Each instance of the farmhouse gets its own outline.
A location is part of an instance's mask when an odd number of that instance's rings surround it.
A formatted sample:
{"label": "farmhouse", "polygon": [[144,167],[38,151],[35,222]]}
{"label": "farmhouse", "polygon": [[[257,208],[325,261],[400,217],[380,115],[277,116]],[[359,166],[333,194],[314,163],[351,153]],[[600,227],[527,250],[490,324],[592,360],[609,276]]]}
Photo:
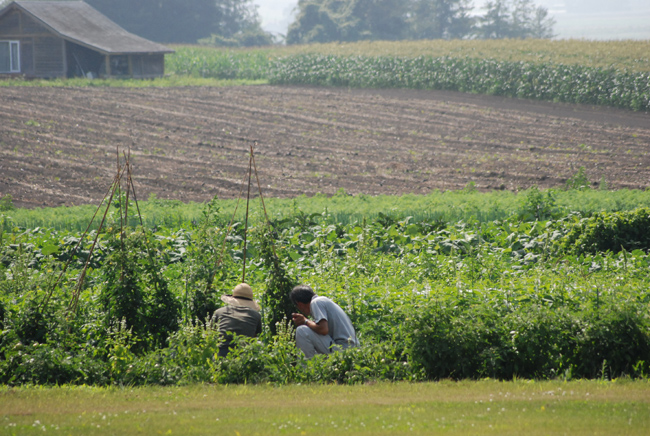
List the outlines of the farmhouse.
{"label": "farmhouse", "polygon": [[15,1],[0,10],[0,75],[23,75],[30,78],[87,77],[150,78],[161,77],[164,73],[164,55],[174,51],[162,45],[129,33],[87,4],[81,1]]}

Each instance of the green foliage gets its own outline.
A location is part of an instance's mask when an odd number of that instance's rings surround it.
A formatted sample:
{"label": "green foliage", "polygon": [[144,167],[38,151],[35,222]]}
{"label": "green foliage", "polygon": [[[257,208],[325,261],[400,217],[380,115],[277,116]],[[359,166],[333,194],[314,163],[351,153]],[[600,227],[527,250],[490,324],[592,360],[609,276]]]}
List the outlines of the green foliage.
{"label": "green foliage", "polygon": [[132,232],[122,232],[117,229],[107,235],[105,251],[109,253],[106,258],[102,274],[103,285],[99,297],[106,319],[107,325],[113,327],[122,322],[142,341],[151,341],[150,345],[160,346],[164,344],[169,334],[177,330],[180,311],[180,305],[175,296],[171,294],[166,280],[160,273],[156,254],[151,249],[152,242],[147,233],[139,229]]}
{"label": "green foliage", "polygon": [[[346,225],[368,219],[373,220],[381,213],[401,219],[410,215],[414,221],[466,222],[475,221],[487,222],[507,219],[522,208],[521,194],[528,195],[528,191],[517,193],[506,191],[482,192],[450,191],[433,191],[427,195],[379,196],[358,195],[354,196],[301,196],[291,199],[267,199],[268,210],[273,211],[272,219],[281,221],[291,217],[305,222],[319,218],[325,210],[331,221]],[[25,229],[50,228],[62,232],[52,236],[52,245],[61,245],[53,239],[63,238],[66,242],[60,246],[61,256],[67,255],[76,245],[73,235],[67,235],[66,231],[84,231],[95,211],[93,205],[51,208],[17,209],[11,213],[11,218],[0,214],[0,235],[17,227]],[[543,197],[553,196],[559,214],[574,211],[589,215],[597,212],[629,210],[650,204],[650,190],[623,190],[611,191],[591,190],[543,191]],[[158,229],[157,236],[161,241],[165,239],[174,244],[185,244],[185,232],[176,232],[172,229],[189,227],[192,222],[201,222],[206,204],[157,199],[139,202],[145,227]],[[220,222],[229,222],[235,210],[236,200],[222,200],[218,201],[221,213]],[[242,222],[244,218],[240,209],[235,218],[236,222]],[[131,225],[138,225],[135,219],[129,219]],[[257,203],[252,202],[252,207],[262,207]]]}
{"label": "green foliage", "polygon": [[576,331],[577,345],[571,369],[574,377],[614,379],[624,374],[635,376],[643,376],[648,367],[650,360],[650,335],[647,311],[624,305],[612,307],[608,307],[589,316],[581,330]]}
{"label": "green foliage", "polygon": [[482,38],[549,38],[553,36],[552,29],[555,22],[547,17],[548,11],[542,7],[534,7],[532,0],[499,0],[488,2],[485,15],[476,17],[471,2],[464,0],[414,0],[405,2],[396,0],[337,0],[315,1],[299,1],[295,20],[289,27],[287,35],[287,44],[296,44],[323,43],[333,41],[346,42],[364,40],[435,39],[469,38],[475,36]]}
{"label": "green foliage", "polygon": [[595,253],[609,251],[616,253],[622,250],[630,251],[639,250],[650,251],[650,208],[645,207],[633,211],[615,212],[611,213],[605,212],[597,213],[590,217],[582,219],[571,226],[562,243],[562,248],[566,251],[579,254],[588,253]]}
{"label": "green foliage", "polygon": [[255,31],[259,35],[264,36],[260,26],[260,19],[251,0],[140,0],[136,3],[129,0],[88,0],[88,3],[127,30],[145,38],[164,43],[195,43],[202,38],[209,38],[213,33],[225,39],[245,41],[242,35]]}
{"label": "green foliage", "polygon": [[475,21],[470,15],[472,8],[470,3],[466,0],[415,0],[411,2],[412,13],[408,18],[409,30],[408,34],[410,39],[428,39],[433,40],[462,38],[471,34]]}
{"label": "green foliage", "polygon": [[160,86],[219,86],[246,83],[301,84],[325,86],[380,88],[436,89],[563,102],[602,105],[645,111],[650,107],[650,71],[645,46],[633,42],[523,41],[454,41],[393,42],[296,46],[248,50],[217,49],[209,47],[187,46],[177,47],[175,54],[166,57],[166,69],[173,74],[167,77],[150,81],[134,80],[99,80],[81,79],[37,81],[11,80],[0,81],[0,86],[104,86],[127,87]]}
{"label": "green foliage", "polygon": [[542,192],[536,185],[527,190],[523,206],[519,213],[519,218],[525,221],[536,220],[545,220],[558,216],[558,211],[553,190]]}
{"label": "green foliage", "polygon": [[596,68],[577,65],[500,61],[484,59],[420,56],[412,58],[396,57],[368,57],[364,56],[346,57],[330,55],[304,54],[277,59],[272,65],[268,75],[270,83],[369,88],[397,88],[450,90],[463,92],[576,103],[593,104],[627,108],[638,111],[647,111],[650,107],[650,73],[631,73],[610,68]]}
{"label": "green foliage", "polygon": [[485,4],[486,13],[478,18],[478,24],[473,32],[480,38],[487,39],[514,38],[552,38],[555,20],[548,17],[548,9],[535,5],[533,0],[491,0]]}
{"label": "green foliage", "polygon": [[265,317],[267,321],[269,329],[272,335],[278,334],[278,326],[290,324],[292,313],[296,311],[295,307],[289,296],[292,289],[298,284],[296,280],[289,275],[286,268],[276,254],[274,246],[277,236],[273,230],[267,229],[263,229],[260,236],[260,256],[268,272],[266,283],[266,290],[264,294],[263,302],[266,309]]}
{"label": "green foliage", "polygon": [[47,333],[49,329],[47,317],[39,309],[35,301],[29,300],[25,302],[17,316],[13,328],[13,330],[19,340],[24,344],[30,345],[34,343],[39,344],[45,343],[47,338]]}
{"label": "green foliage", "polygon": [[218,285],[229,280],[228,266],[232,261],[230,252],[223,249],[225,242],[222,233],[224,229],[218,200],[215,196],[211,201],[206,203],[198,224],[192,232],[176,232],[167,238],[168,243],[173,244],[176,248],[174,258],[169,259],[175,263],[183,262],[185,266],[185,287],[184,292],[185,308],[184,315],[186,319],[204,321],[212,316],[215,310],[219,308],[221,304],[217,297]]}
{"label": "green foliage", "polygon": [[[287,201],[282,219],[250,219],[246,276],[263,308],[264,332],[259,338],[237,338],[235,349],[225,358],[218,357],[220,337],[208,317],[219,302],[218,297],[241,280],[243,226],[224,227],[229,202],[215,199],[199,208],[197,220],[172,228],[118,227],[119,215],[114,211],[110,227],[98,235],[39,228],[24,229],[7,220],[0,248],[0,309],[4,310],[4,324],[0,334],[0,383],[15,385],[25,383],[90,383],[115,385],[205,383],[359,383],[374,380],[400,380],[490,378],[646,377],[650,372],[650,321],[647,316],[649,255],[647,251],[650,210],[643,208],[628,212],[568,213],[567,203],[593,208],[612,193],[595,190],[543,191],[533,189],[521,194],[464,192],[373,199],[344,195]],[[306,361],[294,345],[293,328],[283,321],[294,308],[288,300],[289,289],[302,281],[335,301],[351,316],[362,346]],[[343,223],[330,213],[342,204],[359,209],[373,203],[386,212]],[[464,207],[465,220],[447,221],[434,214],[411,217],[398,209],[416,209],[420,203],[431,209]],[[501,201],[505,219],[480,219],[483,209]],[[642,194],[620,191],[609,207],[620,208]],[[78,286],[92,239],[97,236],[97,246],[82,286]],[[161,209],[181,210],[184,205],[151,198]],[[328,205],[326,212],[312,213],[307,203],[314,207]]]}
{"label": "green foliage", "polygon": [[423,368],[428,379],[456,379],[489,377],[502,379],[521,378],[552,378],[558,376],[584,378],[608,377],[615,378],[624,375],[640,376],[650,354],[650,333],[648,322],[636,308],[609,307],[595,313],[574,313],[545,306],[532,306],[525,312],[502,307],[489,308],[484,306],[450,307],[434,302],[420,308],[409,324],[412,331],[407,341],[408,353],[415,366]]}
{"label": "green foliage", "polygon": [[296,21],[290,25],[287,34],[287,44],[298,44],[321,43],[333,41],[355,41],[367,39],[376,40],[398,40],[407,37],[407,17],[410,11],[409,2],[390,0],[347,0],[341,1],[327,0],[323,2],[311,1],[302,1],[298,3]]}
{"label": "green foliage", "polygon": [[234,52],[236,51],[194,46],[186,47],[176,47],[176,53],[166,59],[166,67],[176,75],[206,78],[229,79],[245,79],[250,80],[263,79],[267,77],[270,63],[268,53],[261,51]]}
{"label": "green foliage", "polygon": [[0,198],[0,212],[4,212],[14,210],[15,208],[13,204],[13,197],[9,194],[7,194]]}
{"label": "green foliage", "polygon": [[577,173],[571,177],[567,180],[565,185],[567,190],[568,189],[581,190],[579,191],[590,189],[591,184],[586,174],[585,167],[580,167]]}

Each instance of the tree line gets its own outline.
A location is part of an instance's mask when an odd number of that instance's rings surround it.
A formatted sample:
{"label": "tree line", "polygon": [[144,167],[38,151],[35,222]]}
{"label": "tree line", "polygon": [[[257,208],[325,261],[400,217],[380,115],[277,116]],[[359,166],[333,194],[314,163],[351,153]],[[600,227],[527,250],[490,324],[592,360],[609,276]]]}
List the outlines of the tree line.
{"label": "tree line", "polygon": [[[490,0],[480,12],[475,11],[471,0],[298,0],[294,20],[288,28],[286,35],[275,36],[263,30],[257,7],[251,0],[84,0],[89,4],[128,31],[148,39],[163,43],[199,43],[222,46],[259,46],[273,44],[284,38],[287,44],[323,43],[336,41],[349,42],[364,40],[441,39],[549,38],[553,36],[554,20],[548,16],[548,9],[534,5],[534,0]],[[5,0],[0,6],[8,4]]]}
{"label": "tree line", "polygon": [[148,39],[163,43],[195,43],[199,42],[224,46],[254,46],[269,45],[275,43],[273,35],[263,30],[258,12],[252,0],[84,0],[89,4],[128,31]]}
{"label": "tree line", "polygon": [[553,36],[554,21],[548,14],[548,10],[534,4],[534,0],[491,0],[486,4],[482,14],[475,12],[471,0],[299,0],[296,18],[289,28],[286,39],[287,44],[323,43],[337,41],[351,42],[361,40],[444,39],[472,38],[487,39],[512,38],[549,38]]}
{"label": "tree line", "polygon": [[[287,44],[323,43],[336,41],[349,42],[362,40],[447,39],[552,38],[554,22],[546,8],[535,5],[534,0],[490,0],[481,11],[477,11],[470,0],[299,0],[295,10],[295,18],[287,30],[285,40]],[[220,46],[254,46],[269,45],[277,42],[277,38],[262,29],[260,17],[252,0],[122,0],[85,0],[91,5],[129,31],[149,39],[164,43],[201,43]]]}

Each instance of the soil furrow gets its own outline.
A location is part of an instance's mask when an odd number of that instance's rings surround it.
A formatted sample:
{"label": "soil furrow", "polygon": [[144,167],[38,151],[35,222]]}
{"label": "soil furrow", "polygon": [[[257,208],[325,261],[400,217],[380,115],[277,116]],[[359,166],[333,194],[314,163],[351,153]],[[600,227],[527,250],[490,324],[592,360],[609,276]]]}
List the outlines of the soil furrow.
{"label": "soil furrow", "polygon": [[334,89],[299,87],[252,86],[225,88],[0,88],[0,196],[11,194],[16,205],[30,207],[100,201],[115,172],[115,149],[131,147],[139,196],[205,201],[216,195],[225,199],[238,196],[248,164],[248,146],[257,139],[257,162],[266,196],[333,194],[342,188],[352,194],[383,194],[426,193],[436,189],[461,189],[471,182],[480,190],[560,187],[583,166],[594,186],[604,179],[610,188],[650,188],[650,115],[608,108],[528,101],[436,91]]}

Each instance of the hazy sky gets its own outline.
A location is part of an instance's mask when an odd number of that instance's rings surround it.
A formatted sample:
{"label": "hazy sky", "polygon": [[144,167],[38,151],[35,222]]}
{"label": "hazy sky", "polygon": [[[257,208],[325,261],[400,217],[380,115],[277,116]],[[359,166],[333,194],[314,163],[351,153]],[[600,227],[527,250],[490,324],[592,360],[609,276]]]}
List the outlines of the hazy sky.
{"label": "hazy sky", "polygon": [[[594,7],[579,13],[567,13],[565,4],[573,0],[537,0],[536,4],[546,7],[554,17],[557,23],[555,30],[559,38],[614,39],[650,39],[650,0],[595,0]],[[277,34],[286,34],[288,26],[292,20],[292,11],[297,4],[297,0],[252,0],[258,6],[263,28]],[[476,8],[480,7],[488,0],[475,0],[473,3]]]}
{"label": "hazy sky", "polygon": [[[292,20],[292,11],[298,3],[298,0],[252,0],[260,8],[258,8],[264,29],[271,32],[284,34]],[[477,7],[485,3],[486,0],[475,0],[473,4]]]}
{"label": "hazy sky", "polygon": [[258,11],[262,20],[262,27],[266,30],[275,33],[285,34],[291,21],[291,13],[293,9],[297,4],[298,0],[253,0],[254,3],[259,6]]}

